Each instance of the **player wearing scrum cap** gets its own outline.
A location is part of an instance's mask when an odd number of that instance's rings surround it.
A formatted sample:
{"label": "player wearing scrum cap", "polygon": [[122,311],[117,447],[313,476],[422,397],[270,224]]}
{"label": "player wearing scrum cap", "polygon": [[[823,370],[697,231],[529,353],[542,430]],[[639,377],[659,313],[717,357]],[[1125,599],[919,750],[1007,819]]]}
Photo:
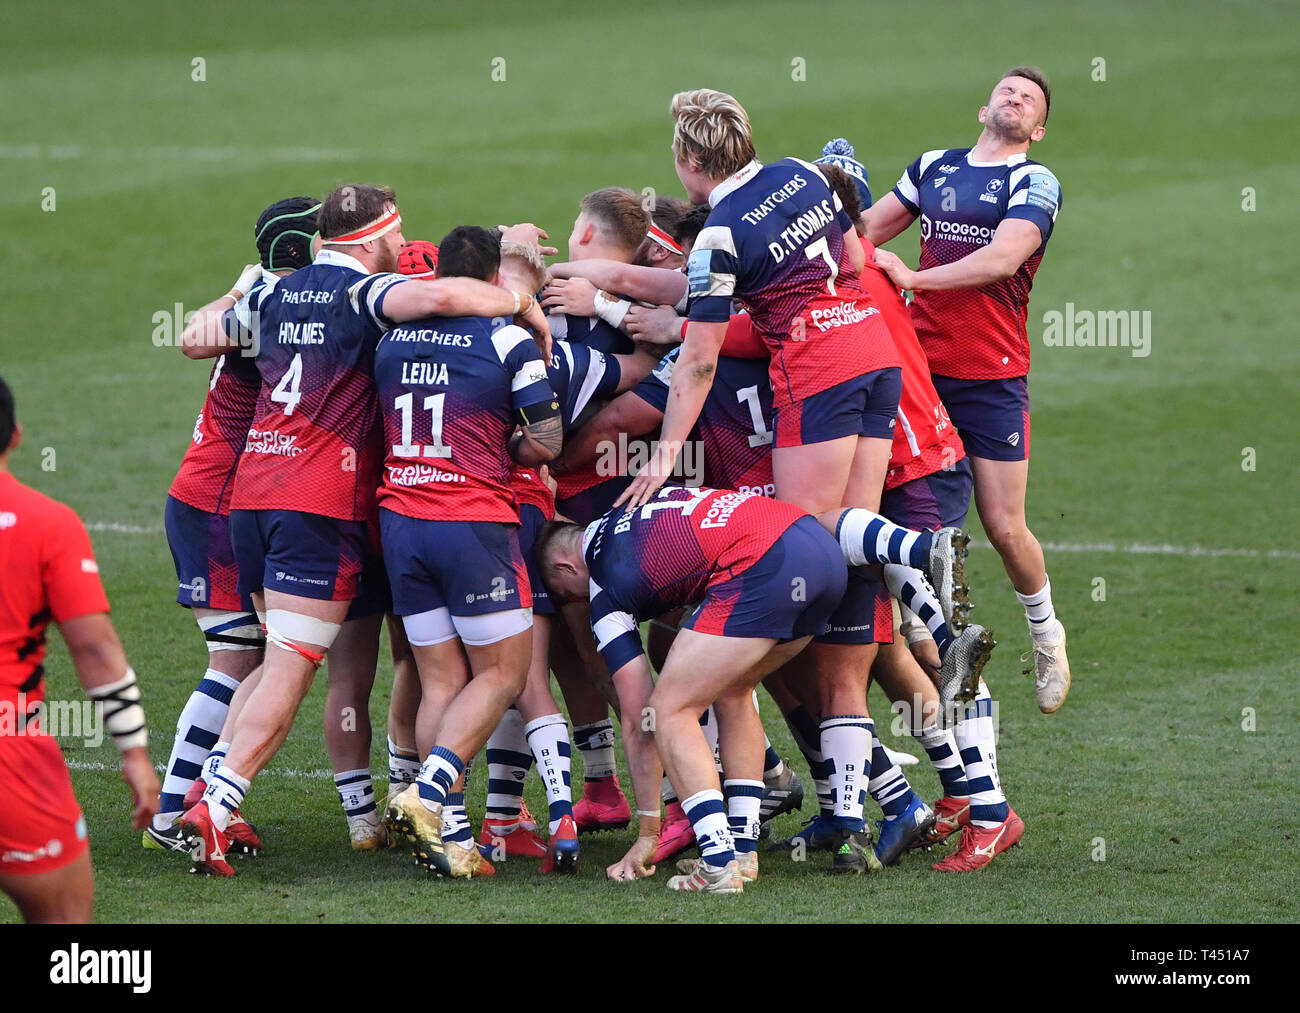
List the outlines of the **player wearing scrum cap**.
{"label": "player wearing scrum cap", "polygon": [[[237,591],[237,571],[229,530],[230,501],[236,466],[248,434],[262,382],[251,349],[240,349],[214,359],[205,400],[194,426],[192,440],[171,487],[165,509],[165,528],[178,579],[177,603],[191,610],[208,646],[207,670],[180,713],[155,816],[142,835],[144,848],[186,851],[178,823],[191,789],[204,790],[204,769],[218,766],[230,743],[224,735],[239,685],[261,664],[265,638],[249,597]],[[291,197],[277,201],[262,211],[253,229],[263,275],[256,286],[274,285],[279,279],[310,263],[320,201],[309,197]],[[257,850],[261,845],[253,828],[237,815],[232,820],[230,836],[243,848]]]}
{"label": "player wearing scrum cap", "polygon": [[108,615],[109,608],[87,531],[71,509],[18,482],[8,470],[9,455],[20,445],[22,430],[17,421],[12,392],[0,377],[0,639],[0,708],[9,730],[0,737],[0,780],[6,796],[0,811],[0,890],[13,899],[26,922],[90,922],[94,887],[86,829],[57,740],[43,725],[46,628],[51,619],[59,625],[79,680],[91,699],[102,705],[102,721],[122,754],[122,773],[133,795],[132,826],[142,831],[155,811],[159,784],[148,754],[146,725],[138,685]]}
{"label": "player wearing scrum cap", "polygon": [[254,777],[278,750],[320,663],[334,641],[354,597],[364,549],[365,521],[374,515],[380,456],[380,424],[371,367],[377,340],[396,323],[438,315],[518,316],[534,329],[539,345],[549,352],[549,331],[531,294],[510,292],[464,277],[417,284],[394,274],[402,242],[401,217],[391,189],[348,183],[326,197],[317,220],[323,246],[314,263],[250,300],[245,298],[261,268],[245,270],[232,292],[199,310],[181,338],[188,355],[207,358],[237,345],[222,326],[233,317],[257,336],[262,389],[237,473],[232,501],[232,533],[242,589],[250,593],[266,625],[268,645],[262,678],[241,715],[227,756],[210,781],[202,800],[182,816],[182,829],[195,841],[202,870],[224,876],[235,874],[225,859],[228,823]]}

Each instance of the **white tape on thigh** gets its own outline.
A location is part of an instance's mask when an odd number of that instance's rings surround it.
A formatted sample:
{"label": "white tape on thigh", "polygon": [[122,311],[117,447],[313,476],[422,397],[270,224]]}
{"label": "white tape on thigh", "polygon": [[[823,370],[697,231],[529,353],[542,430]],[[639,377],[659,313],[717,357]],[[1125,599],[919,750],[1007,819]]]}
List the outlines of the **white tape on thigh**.
{"label": "white tape on thigh", "polygon": [[473,646],[487,646],[523,632],[532,627],[532,608],[523,608],[467,617],[452,616],[452,620],[457,633],[465,644]]}
{"label": "white tape on thigh", "polygon": [[262,650],[265,639],[261,621],[251,613],[245,612],[224,611],[209,615],[195,618],[206,638],[209,652]]}
{"label": "white tape on thigh", "polygon": [[912,610],[895,599],[895,605],[900,614],[899,631],[910,647],[925,641],[933,641],[933,636],[926,626]]}
{"label": "white tape on thigh", "polygon": [[269,609],[266,614],[267,640],[287,650],[296,650],[286,646],[285,642],[290,641],[298,644],[317,645],[327,651],[340,631],[340,625],[289,611],[278,609]]}
{"label": "white tape on thigh", "polygon": [[414,646],[432,646],[454,638],[458,635],[448,610],[445,606],[440,608],[408,616],[402,616],[402,622],[410,644]]}

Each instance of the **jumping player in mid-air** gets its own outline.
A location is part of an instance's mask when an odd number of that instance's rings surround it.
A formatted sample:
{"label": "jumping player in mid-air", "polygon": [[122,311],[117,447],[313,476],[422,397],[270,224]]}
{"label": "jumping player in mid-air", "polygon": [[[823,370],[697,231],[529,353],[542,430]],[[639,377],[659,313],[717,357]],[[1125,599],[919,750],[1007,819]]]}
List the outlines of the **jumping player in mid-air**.
{"label": "jumping player in mid-air", "polygon": [[1025,522],[1030,430],[1027,382],[1031,356],[1026,324],[1030,288],[1055,224],[1062,200],[1060,183],[1047,167],[1028,157],[1029,146],[1044,137],[1050,105],[1050,87],[1041,70],[1016,66],[1001,77],[978,115],[983,130],[973,148],[929,150],[908,167],[892,191],[864,213],[868,239],[879,246],[921,219],[921,269],[912,271],[894,254],[878,249],[875,259],[901,288],[916,293],[910,308],[915,329],[928,358],[935,386],[971,457],[977,511],[1024,608],[1032,636],[1037,702],[1041,711],[1052,714],[1062,706],[1071,685],[1065,631],[1055,613],[1042,548]]}

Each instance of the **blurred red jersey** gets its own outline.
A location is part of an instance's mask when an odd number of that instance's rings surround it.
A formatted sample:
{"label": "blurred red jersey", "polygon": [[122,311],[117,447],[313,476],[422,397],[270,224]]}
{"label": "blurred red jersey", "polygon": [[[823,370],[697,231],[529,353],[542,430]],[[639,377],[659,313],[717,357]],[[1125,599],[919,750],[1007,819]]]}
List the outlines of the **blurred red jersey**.
{"label": "blurred red jersey", "polygon": [[0,470],[0,587],[0,700],[14,700],[23,693],[30,704],[44,698],[43,670],[48,622],[62,622],[85,615],[110,611],[86,528],[70,508],[18,482],[11,474]]}

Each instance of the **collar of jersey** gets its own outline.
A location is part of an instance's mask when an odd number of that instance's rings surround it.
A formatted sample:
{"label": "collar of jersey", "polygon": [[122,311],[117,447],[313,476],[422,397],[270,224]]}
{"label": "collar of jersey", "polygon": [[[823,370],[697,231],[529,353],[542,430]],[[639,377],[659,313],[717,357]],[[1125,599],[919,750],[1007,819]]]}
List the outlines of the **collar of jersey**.
{"label": "collar of jersey", "polygon": [[351,269],[363,274],[371,273],[361,263],[352,256],[333,250],[321,250],[315,259],[313,263],[319,265],[339,266]]}
{"label": "collar of jersey", "polygon": [[720,184],[710,193],[708,200],[710,207],[716,207],[718,202],[753,178],[762,167],[762,163],[755,159]]}
{"label": "collar of jersey", "polygon": [[582,554],[585,560],[590,542],[606,519],[606,517],[602,516],[597,518],[587,525],[583,535],[581,546]]}
{"label": "collar of jersey", "polygon": [[1002,161],[985,162],[972,160],[968,151],[964,158],[970,167],[992,167],[1011,166],[1027,160],[1027,153],[1020,153],[1013,155]]}

